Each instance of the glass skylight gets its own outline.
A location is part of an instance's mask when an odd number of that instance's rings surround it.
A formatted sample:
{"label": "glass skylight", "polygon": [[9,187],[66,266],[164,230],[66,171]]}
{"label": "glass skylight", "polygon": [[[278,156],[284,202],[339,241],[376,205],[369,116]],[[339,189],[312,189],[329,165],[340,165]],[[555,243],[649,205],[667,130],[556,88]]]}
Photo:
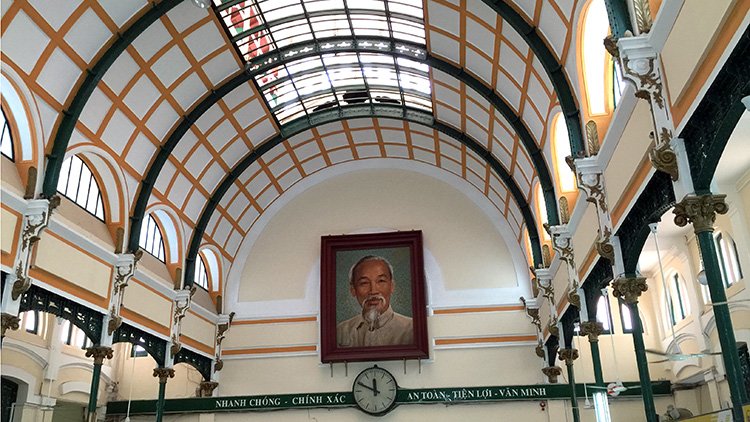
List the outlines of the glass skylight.
{"label": "glass skylight", "polygon": [[282,124],[319,110],[355,104],[394,104],[431,111],[431,90],[427,66],[421,62],[426,58],[422,0],[247,0],[214,0],[216,7],[240,53],[247,62],[247,68],[254,76],[267,102]]}

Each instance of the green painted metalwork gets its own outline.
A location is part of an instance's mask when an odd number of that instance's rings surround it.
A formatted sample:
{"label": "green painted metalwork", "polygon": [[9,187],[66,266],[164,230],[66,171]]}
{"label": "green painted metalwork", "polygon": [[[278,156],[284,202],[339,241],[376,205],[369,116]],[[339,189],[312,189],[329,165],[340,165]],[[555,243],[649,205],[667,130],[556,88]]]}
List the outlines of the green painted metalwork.
{"label": "green painted metalwork", "polygon": [[102,363],[94,363],[93,366],[91,386],[88,404],[87,408],[87,412],[89,416],[89,420],[93,420],[91,415],[95,415],[97,407],[98,396],[101,373]]}
{"label": "green painted metalwork", "polygon": [[143,347],[147,352],[156,362],[158,366],[164,366],[166,357],[166,347],[167,341],[123,322],[113,333],[113,343],[126,342]]}
{"label": "green painted metalwork", "polygon": [[46,168],[42,194],[47,198],[52,197],[56,192],[59,176],[66,151],[75,126],[88,100],[103,77],[116,60],[137,37],[147,29],[150,25],[177,5],[184,0],[164,0],[157,3],[123,33],[117,34],[108,49],[94,65],[86,71],[86,76],[80,87],[76,92],[67,110],[63,111],[63,116],[55,136],[51,153],[47,157],[48,161]]}
{"label": "green painted metalwork", "polygon": [[[287,409],[355,407],[355,403],[351,391],[344,392],[302,393],[175,399],[164,400],[164,414],[264,411]],[[399,388],[396,400],[398,405],[415,404],[455,404],[539,400],[568,400],[571,396],[571,386],[567,384],[537,384],[529,385],[429,388],[413,389]],[[158,400],[136,400],[131,402],[130,415],[155,414]],[[107,416],[123,415],[127,412],[128,401],[115,402],[110,401],[107,406]],[[653,384],[655,395],[666,396],[671,395],[671,385],[669,381],[658,381]],[[639,395],[638,389],[627,389],[621,396],[635,397]],[[578,396],[585,394],[585,385],[576,383],[575,390]],[[638,382],[625,382],[626,387],[638,386]]]}
{"label": "green painted metalwork", "polygon": [[748,27],[738,41],[729,57],[686,124],[679,137],[684,140],[694,187],[697,194],[709,193],[711,183],[720,159],[728,141],[742,115],[746,110],[740,100],[745,96],[750,95],[750,27]]}
{"label": "green painted metalwork", "polygon": [[[528,153],[539,177],[547,206],[548,220],[553,226],[559,223],[554,187],[543,153],[523,122],[508,103],[494,91],[472,76],[461,69],[441,59],[431,56],[419,45],[402,42],[395,42],[387,38],[370,37],[362,40],[354,40],[350,38],[329,38],[324,41],[335,45],[335,47],[321,49],[321,42],[304,43],[292,45],[268,54],[269,60],[262,62],[250,71],[239,73],[202,99],[180,122],[161,147],[141,183],[131,218],[130,232],[128,242],[128,250],[133,251],[138,249],[141,226],[152,190],[160,172],[172,152],[193,123],[199,119],[209,108],[235,88],[284,61],[286,56],[296,59],[320,55],[323,50],[327,52],[374,52],[385,53],[399,57],[414,59],[414,50],[423,52],[421,59],[430,66],[453,76],[475,90],[494,106],[512,126]],[[281,134],[286,137],[304,130],[299,128],[315,123],[318,118],[332,121],[326,113],[319,114],[313,113],[307,119],[301,118],[281,126]],[[394,108],[378,108],[378,110],[385,110],[397,116],[405,112],[396,112]],[[525,221],[530,229],[536,226],[533,219]],[[541,258],[535,255],[535,262],[541,262]],[[186,268],[193,267],[187,262]],[[349,112],[343,109],[344,114]]]}
{"label": "green painted metalwork", "polygon": [[658,417],[655,406],[654,399],[653,387],[649,372],[647,359],[643,337],[642,323],[636,302],[631,304],[626,304],[630,310],[633,322],[633,331],[632,333],[636,359],[640,381],[642,398],[643,399],[646,421],[651,422],[658,422]]}
{"label": "green painted metalwork", "polygon": [[722,356],[733,405],[734,420],[740,422],[744,420],[742,412],[742,405],[748,402],[748,396],[744,386],[741,368],[734,331],[724,285],[722,281],[718,258],[713,238],[712,231],[703,231],[697,234],[712,304],[716,303],[713,308],[719,342],[721,346]]}
{"label": "green painted metalwork", "polygon": [[192,366],[200,372],[206,382],[211,380],[211,369],[212,359],[187,349],[183,346],[175,356],[174,360],[174,364],[185,363]]}
{"label": "green painted metalwork", "polygon": [[545,70],[552,83],[561,105],[562,112],[565,117],[573,156],[585,152],[585,144],[582,129],[580,112],[571,85],[563,67],[550,49],[547,44],[537,32],[537,28],[531,25],[505,0],[482,0],[486,4],[498,13],[506,21],[511,25],[526,42],[537,57]]}
{"label": "green painted metalwork", "polygon": [[607,12],[609,23],[613,37],[616,39],[622,38],[627,30],[633,33],[633,29],[628,8],[627,0],[605,0],[605,5]]}
{"label": "green painted metalwork", "polygon": [[419,110],[413,110],[391,105],[380,104],[378,105],[355,105],[320,111],[308,117],[303,117],[284,126],[281,133],[268,140],[261,143],[257,148],[241,159],[219,185],[207,203],[193,232],[187,254],[185,268],[185,284],[191,284],[194,277],[195,261],[203,234],[212,214],[223,196],[235,180],[254,162],[274,147],[290,137],[305,130],[330,122],[361,117],[377,117],[398,119],[421,124],[431,127],[461,142],[488,162],[492,168],[505,184],[518,205],[527,226],[532,245],[535,263],[541,262],[541,249],[538,235],[531,210],[523,194],[499,161],[494,158],[491,153],[473,139],[452,127],[434,120],[432,115]]}
{"label": "green painted metalwork", "polygon": [[158,398],[156,404],[156,416],[155,418],[156,422],[162,422],[163,417],[165,410],[165,398],[166,382],[159,382]]}
{"label": "green painted metalwork", "polygon": [[570,387],[570,393],[571,409],[574,422],[580,422],[580,410],[578,404],[577,392],[575,386],[576,386],[574,370],[572,363],[566,364],[568,379],[568,383]]}
{"label": "green painted metalwork", "polygon": [[103,315],[100,313],[89,308],[82,304],[63,297],[44,289],[38,285],[32,284],[30,288],[22,295],[19,312],[33,311],[37,311],[49,313],[62,318],[66,320],[83,331],[93,344],[100,344],[103,322]]}
{"label": "green painted metalwork", "polygon": [[596,385],[600,386],[604,386],[604,381],[600,354],[599,345],[599,341],[589,341],[592,358],[594,376]]}

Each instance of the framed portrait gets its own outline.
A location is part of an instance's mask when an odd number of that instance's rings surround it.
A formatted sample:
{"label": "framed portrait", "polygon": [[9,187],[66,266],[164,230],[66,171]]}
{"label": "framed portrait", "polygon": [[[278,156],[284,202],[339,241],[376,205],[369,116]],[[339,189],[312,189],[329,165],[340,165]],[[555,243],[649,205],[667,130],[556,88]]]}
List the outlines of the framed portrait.
{"label": "framed portrait", "polygon": [[421,231],[398,232],[331,236],[321,237],[321,362],[364,361],[428,358],[426,323],[425,288],[422,241]]}

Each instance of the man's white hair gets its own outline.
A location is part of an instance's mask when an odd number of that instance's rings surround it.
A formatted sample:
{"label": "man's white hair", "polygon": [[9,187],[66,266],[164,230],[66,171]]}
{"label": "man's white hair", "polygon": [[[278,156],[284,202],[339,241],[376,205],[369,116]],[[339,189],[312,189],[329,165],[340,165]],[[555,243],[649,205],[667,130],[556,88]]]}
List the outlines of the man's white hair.
{"label": "man's white hair", "polygon": [[355,284],[354,283],[354,276],[356,268],[360,265],[366,262],[373,261],[379,261],[385,264],[389,271],[389,276],[393,282],[393,268],[389,261],[383,257],[374,255],[368,255],[358,260],[350,269],[349,272],[349,280],[351,285]]}

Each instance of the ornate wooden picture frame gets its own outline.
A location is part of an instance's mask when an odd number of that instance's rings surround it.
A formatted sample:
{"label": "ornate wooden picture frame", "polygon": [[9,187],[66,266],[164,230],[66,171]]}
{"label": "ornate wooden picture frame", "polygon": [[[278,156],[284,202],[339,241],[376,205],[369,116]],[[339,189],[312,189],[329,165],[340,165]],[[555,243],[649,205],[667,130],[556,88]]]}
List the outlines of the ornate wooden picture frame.
{"label": "ornate wooden picture frame", "polygon": [[429,354],[427,341],[425,291],[422,237],[421,231],[398,232],[329,236],[321,237],[321,362],[393,360],[427,358]]}

